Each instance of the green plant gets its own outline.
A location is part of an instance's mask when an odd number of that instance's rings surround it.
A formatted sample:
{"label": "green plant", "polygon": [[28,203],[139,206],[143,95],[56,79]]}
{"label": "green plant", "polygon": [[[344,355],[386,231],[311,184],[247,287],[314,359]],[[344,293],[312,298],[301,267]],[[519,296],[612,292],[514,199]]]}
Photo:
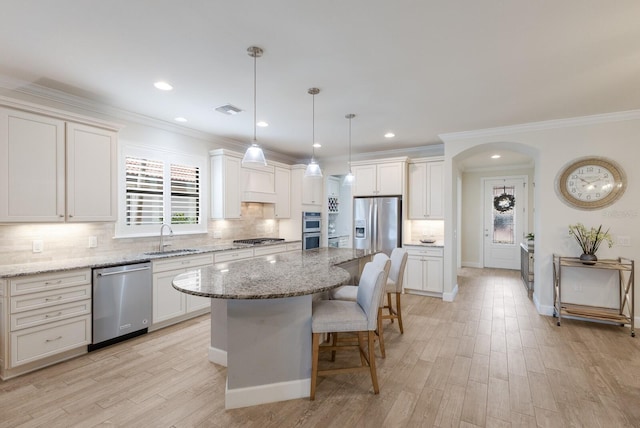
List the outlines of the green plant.
{"label": "green plant", "polygon": [[534,239],[534,233],[529,233],[525,236],[526,240],[530,240],[533,241]]}
{"label": "green plant", "polygon": [[584,254],[590,254],[594,255],[603,241],[607,241],[609,248],[613,246],[613,241],[609,233],[609,229],[603,232],[601,224],[598,228],[591,227],[588,231],[583,224],[578,223],[574,225],[569,225],[569,235],[574,237],[580,246]]}

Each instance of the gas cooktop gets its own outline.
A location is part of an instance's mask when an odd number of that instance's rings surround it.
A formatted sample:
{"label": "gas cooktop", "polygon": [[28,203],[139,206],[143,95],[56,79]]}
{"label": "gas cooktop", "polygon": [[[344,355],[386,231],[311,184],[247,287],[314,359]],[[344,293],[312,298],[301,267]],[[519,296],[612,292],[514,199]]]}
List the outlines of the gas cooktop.
{"label": "gas cooktop", "polygon": [[272,243],[281,242],[285,240],[286,239],[280,238],[252,238],[250,239],[244,239],[234,240],[232,243],[237,244],[256,245]]}

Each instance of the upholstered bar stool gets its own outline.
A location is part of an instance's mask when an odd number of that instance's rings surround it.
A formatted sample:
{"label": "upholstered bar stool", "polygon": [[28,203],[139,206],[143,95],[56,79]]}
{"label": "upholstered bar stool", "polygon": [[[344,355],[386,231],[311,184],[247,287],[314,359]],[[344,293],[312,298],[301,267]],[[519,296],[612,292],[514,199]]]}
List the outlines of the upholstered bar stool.
{"label": "upholstered bar stool", "polygon": [[[391,266],[386,284],[385,291],[387,298],[387,305],[383,307],[388,310],[389,314],[381,316],[381,319],[390,319],[392,323],[394,319],[398,319],[398,323],[401,334],[403,334],[403,330],[401,306],[401,298],[403,283],[404,273],[408,256],[406,250],[399,248],[395,248],[391,254]],[[396,305],[395,309],[393,308],[391,294],[395,294]]]}
{"label": "upholstered bar stool", "polygon": [[[365,371],[370,372],[375,395],[379,393],[375,362],[374,345],[374,332],[377,327],[377,323],[379,303],[384,290],[384,271],[369,261],[364,267],[358,288],[356,301],[336,300],[321,300],[312,302],[312,371],[311,378],[310,399],[314,400],[318,375],[326,375]],[[323,349],[334,351],[349,348],[357,347],[360,355],[361,366],[348,367],[323,370],[318,370],[318,362],[320,347],[320,338],[324,333],[353,332],[358,336],[358,345],[338,345],[322,346]]]}
{"label": "upholstered bar stool", "polygon": [[[358,286],[352,285],[345,285],[330,291],[330,299],[335,300],[339,300],[356,301]],[[382,325],[382,309],[384,305],[384,293],[382,293],[380,301],[376,334],[375,336],[379,343],[380,351],[382,358],[386,357]],[[391,264],[389,257],[384,253],[378,253],[373,256],[372,263],[375,265],[383,269],[385,276],[384,281],[386,284],[388,275],[390,270]],[[333,343],[336,344],[337,339],[337,335],[333,335]]]}

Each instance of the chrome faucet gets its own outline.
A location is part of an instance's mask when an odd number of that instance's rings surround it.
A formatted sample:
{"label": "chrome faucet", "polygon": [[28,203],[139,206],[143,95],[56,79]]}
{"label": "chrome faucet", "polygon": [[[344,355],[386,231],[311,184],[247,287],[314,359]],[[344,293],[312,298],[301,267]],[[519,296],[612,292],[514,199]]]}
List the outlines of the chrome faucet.
{"label": "chrome faucet", "polygon": [[173,236],[173,231],[169,225],[167,224],[162,224],[160,230],[160,237],[159,250],[160,252],[164,251],[165,247],[170,245],[172,244],[164,244],[164,234],[163,236],[164,229],[166,226],[169,230],[169,236]]}

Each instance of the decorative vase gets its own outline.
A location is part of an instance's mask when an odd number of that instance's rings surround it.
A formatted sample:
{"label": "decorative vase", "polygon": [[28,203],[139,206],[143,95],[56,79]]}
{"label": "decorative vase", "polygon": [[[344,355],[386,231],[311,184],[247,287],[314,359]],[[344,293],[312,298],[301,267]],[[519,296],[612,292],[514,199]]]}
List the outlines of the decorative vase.
{"label": "decorative vase", "polygon": [[594,254],[588,254],[584,253],[580,256],[580,259],[584,265],[594,265],[597,261],[597,256]]}

